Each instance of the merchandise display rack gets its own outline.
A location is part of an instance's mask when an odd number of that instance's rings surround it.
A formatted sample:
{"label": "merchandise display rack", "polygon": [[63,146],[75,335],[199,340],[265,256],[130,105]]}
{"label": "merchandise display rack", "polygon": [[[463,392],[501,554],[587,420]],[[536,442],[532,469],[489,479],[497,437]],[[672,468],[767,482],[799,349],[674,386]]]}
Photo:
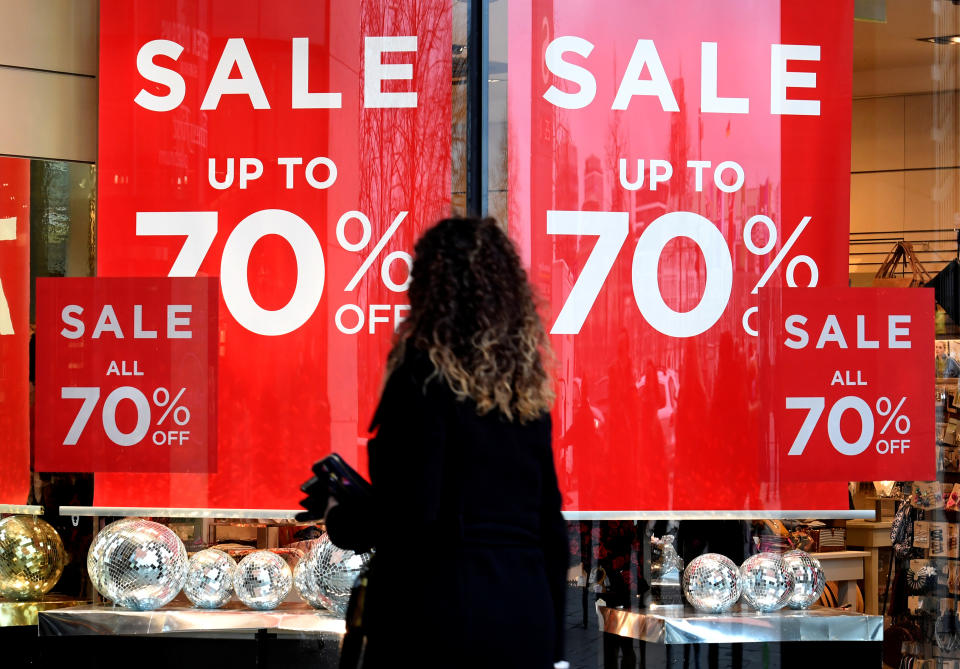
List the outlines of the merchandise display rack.
{"label": "merchandise display rack", "polygon": [[[335,666],[340,643],[345,632],[345,622],[328,611],[313,608],[292,591],[274,610],[255,610],[234,599],[221,609],[195,608],[182,593],[164,607],[140,612],[112,604],[93,591],[93,600],[33,604],[27,625],[32,625],[32,639],[39,640],[24,645],[24,658],[42,666],[54,666],[79,658],[76,668],[99,667],[95,658],[104,653],[114,656],[147,651],[142,667],[169,667],[177,658],[189,656],[203,663],[236,666],[283,666],[292,667]],[[127,516],[154,520],[176,531],[190,550],[201,550],[227,526],[241,532],[245,538],[234,539],[234,532],[225,541],[248,542],[249,550],[278,550],[300,526],[316,524],[293,519],[299,510],[283,509],[191,508],[175,507],[85,506],[60,505],[59,516],[72,519],[75,526],[80,518],[92,519],[94,536],[110,522]],[[193,539],[187,540],[180,531],[187,531]],[[27,620],[18,610],[17,618]]]}
{"label": "merchandise display rack", "polygon": [[40,613],[37,630],[34,634],[39,641],[41,666],[57,666],[69,664],[74,667],[100,669],[104,657],[137,657],[139,666],[151,669],[175,666],[185,657],[191,658],[191,664],[215,666],[250,667],[281,666],[293,669],[336,666],[339,646],[345,631],[345,623],[328,612],[313,609],[303,602],[287,602],[272,610],[262,611],[248,609],[236,601],[221,609],[197,609],[184,602],[176,600],[167,606],[151,611],[134,611],[111,605],[86,605]]}
{"label": "merchandise display rack", "polygon": [[345,622],[328,611],[314,609],[304,602],[285,602],[275,609],[264,611],[253,610],[236,601],[218,609],[202,609],[174,602],[159,609],[147,611],[135,611],[111,605],[87,605],[40,613],[39,619],[39,636],[82,636],[93,635],[110,636],[156,634],[175,636],[203,634],[209,638],[225,638],[240,635],[250,635],[258,630],[269,630],[294,634],[313,633],[338,639],[345,633]]}
{"label": "merchandise display rack", "polygon": [[663,607],[655,611],[647,609],[632,609],[598,606],[601,629],[606,632],[651,643],[671,644],[822,641],[881,642],[883,637],[881,616],[863,614],[840,609],[815,606],[805,610],[782,609],[770,612],[758,612],[741,603],[729,612],[719,613],[698,612],[689,607]]}
{"label": "merchandise display rack", "polygon": [[39,516],[44,514],[44,507],[39,505],[27,505],[5,504],[0,504],[0,515],[34,515]]}
{"label": "merchandise display rack", "polygon": [[126,517],[131,516],[149,518],[168,518],[219,519],[254,520],[280,522],[293,522],[298,510],[198,508],[146,507],[110,507],[88,506],[59,506],[60,516],[95,517]]}
{"label": "merchandise display rack", "polygon": [[75,597],[53,594],[47,594],[38,601],[16,601],[0,600],[0,628],[37,626],[39,614],[46,611],[89,604],[89,600],[85,600]]}
{"label": "merchandise display rack", "polygon": [[784,609],[762,613],[740,604],[730,611],[722,613],[698,612],[687,606],[663,607],[656,609],[631,609],[597,606],[600,630],[605,633],[640,641],[640,668],[646,668],[647,646],[662,648],[656,655],[664,654],[667,666],[692,666],[690,659],[706,655],[710,666],[720,666],[719,657],[730,657],[731,666],[755,667],[778,666],[784,669],[806,669],[811,657],[829,658],[829,666],[880,666],[883,637],[883,617],[815,606],[805,610]]}
{"label": "merchandise display rack", "polygon": [[755,520],[760,519],[783,520],[803,520],[812,519],[835,520],[874,520],[876,511],[866,509],[817,509],[795,510],[762,510],[683,510],[661,511],[592,511],[588,512],[566,511],[562,513],[566,521],[637,520],[651,521],[690,520]]}

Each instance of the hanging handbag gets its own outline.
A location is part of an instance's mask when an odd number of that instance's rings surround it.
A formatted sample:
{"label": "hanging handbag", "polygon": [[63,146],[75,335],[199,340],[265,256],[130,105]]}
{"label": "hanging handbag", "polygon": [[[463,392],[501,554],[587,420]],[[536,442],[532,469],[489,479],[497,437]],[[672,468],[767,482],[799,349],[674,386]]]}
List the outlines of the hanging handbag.
{"label": "hanging handbag", "polygon": [[909,501],[905,501],[900,507],[891,525],[890,535],[894,556],[900,559],[908,559],[922,555],[922,551],[914,547],[914,521],[917,514]]}
{"label": "hanging handbag", "polygon": [[[910,242],[898,241],[882,262],[873,280],[873,287],[905,287],[922,286],[930,282],[931,276],[916,255]],[[897,275],[898,267],[901,263],[906,267],[906,271],[901,275]]]}

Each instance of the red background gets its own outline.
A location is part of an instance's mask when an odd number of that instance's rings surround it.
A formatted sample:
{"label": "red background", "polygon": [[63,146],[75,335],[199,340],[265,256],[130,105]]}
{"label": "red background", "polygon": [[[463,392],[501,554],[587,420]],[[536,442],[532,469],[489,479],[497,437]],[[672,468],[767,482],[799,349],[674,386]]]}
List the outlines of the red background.
{"label": "red background", "polygon": [[[834,480],[936,480],[934,413],[931,406],[931,391],[934,385],[934,302],[932,289],[860,288],[856,289],[764,290],[761,295],[761,308],[766,326],[760,335],[763,411],[769,418],[763,421],[765,445],[762,476],[797,481]],[[873,408],[880,396],[892,399],[891,413],[884,417],[875,412],[874,442],[878,439],[910,439],[910,448],[904,453],[880,454],[871,446],[859,455],[849,456],[836,451],[827,434],[827,415],[838,398],[858,396]],[[785,397],[825,397],[825,409],[802,455],[787,455],[808,411],[785,408]],[[910,314],[910,336],[898,339],[911,341],[910,349],[887,349],[887,315]],[[802,327],[810,337],[809,345],[799,350],[785,346],[784,318],[794,313],[809,318]],[[836,315],[848,348],[840,349],[838,344],[826,341],[822,349],[815,349],[827,314]],[[853,410],[848,410],[840,421],[841,433],[849,443],[857,440],[861,425]],[[878,349],[857,349],[857,314],[865,315],[864,339],[879,341]],[[894,414],[908,417],[912,426],[906,434],[899,434],[893,422],[881,436],[881,428]],[[846,372],[851,371],[850,380],[863,380],[867,386],[830,384],[837,370],[846,381]],[[893,412],[902,397],[907,398],[898,412]]]}
{"label": "red background", "polygon": [[[849,199],[852,2],[651,2],[604,5],[542,1],[510,4],[509,131],[510,225],[553,322],[596,240],[546,235],[547,209],[629,211],[630,234],[580,334],[553,337],[560,378],[554,433],[567,510],[846,508],[846,487],[760,481],[761,399],[756,339],[743,333],[742,312],[758,303],[750,290],[772,259],[747,253],[741,235],[746,218],[762,212],[779,223],[779,249],[804,215],[813,218],[792,252],[816,259],[820,286],[845,286]],[[277,13],[272,3],[251,0],[238,3],[183,3],[176,8],[144,2],[105,2],[101,9],[100,204],[99,273],[110,276],[167,274],[183,238],[135,237],[136,211],[218,211],[220,231],[199,273],[214,276],[229,229],[250,213],[271,207],[289,210],[308,221],[322,243],[327,272],[323,298],[312,319],[292,333],[277,337],[254,335],[234,322],[221,302],[219,451],[221,467],[217,475],[97,475],[95,503],[217,507],[292,507],[307,463],[334,449],[357,462],[391,333],[343,335],[331,323],[340,304],[400,304],[404,296],[385,291],[374,269],[353,293],[341,292],[362,259],[337,247],[333,223],[346,210],[368,212],[378,238],[401,209],[412,213],[382,254],[409,247],[423,226],[448,210],[450,190],[450,8],[446,2],[342,5],[296,2]],[[703,334],[684,340],[653,331],[639,313],[632,294],[630,257],[643,228],[663,212],[694,211],[715,223],[731,247],[734,274],[731,300],[721,319]],[[418,53],[396,55],[397,62],[413,62],[418,109],[373,110],[360,107],[362,35],[419,35]],[[596,44],[588,63],[598,82],[597,98],[587,109],[561,112],[541,98],[552,81],[542,66],[542,50],[553,36],[576,34]],[[155,38],[177,39],[187,47],[177,67],[187,79],[187,99],[175,112],[149,113],[131,102],[144,83],[134,66],[138,46]],[[820,97],[820,117],[773,116],[770,112],[770,43],[821,45],[820,62],[794,62],[790,69],[817,72],[817,90],[791,89],[789,98]],[[200,101],[227,37],[244,37],[273,109],[253,111],[246,96],[224,96],[217,111],[199,111]],[[654,39],[681,111],[665,114],[655,98],[634,97],[626,112],[609,108],[637,38]],[[249,273],[252,295],[267,309],[284,305],[296,281],[294,257],[285,241],[268,235],[252,250]],[[681,240],[667,246],[659,266],[661,291],[672,309],[688,310],[698,303],[705,269],[697,247]],[[343,92],[342,110],[290,110],[290,62],[292,37],[311,37],[311,90]],[[750,97],[749,115],[700,114],[700,42],[719,42],[719,95]],[[341,176],[330,190],[285,189],[276,156],[319,156],[335,159]],[[675,166],[674,180],[660,191],[627,192],[617,185],[616,159],[669,159]],[[268,171],[246,190],[215,191],[206,182],[206,158],[259,157]],[[683,165],[688,159],[735,160],[747,171],[744,189],[727,195],[708,185],[697,194]],[[769,285],[784,283],[782,267]]]}
{"label": "red background", "polygon": [[[323,296],[313,316],[293,333],[271,337],[251,333],[235,321],[221,300],[219,347],[219,467],[216,475],[97,474],[95,504],[229,508],[296,508],[299,487],[313,461],[335,449],[357,465],[369,422],[393,328],[381,325],[375,334],[342,335],[334,326],[334,313],[342,304],[401,304],[406,295],[386,291],[379,278],[379,260],[352,293],[342,290],[374,245],[357,254],[339,248],[334,226],[344,211],[363,210],[373,223],[373,239],[379,239],[399,211],[411,212],[382,253],[410,248],[418,232],[450,209],[451,9],[447,1],[409,2],[298,0],[278,4],[270,0],[158,3],[152,1],[104,0],[101,5],[100,119],[98,273],[105,276],[166,276],[183,242],[183,237],[136,237],[135,216],[137,211],[218,211],[220,229],[199,274],[218,276],[222,250],[232,228],[253,211],[284,208],[307,221],[321,242],[326,268]],[[417,35],[418,52],[387,55],[385,61],[413,64],[413,81],[386,83],[383,90],[417,90],[418,106],[412,109],[368,109],[361,106],[363,37],[367,35]],[[160,96],[168,91],[141,79],[135,66],[138,49],[150,39],[172,39],[186,47],[177,64],[157,59],[183,74],[188,92],[176,111],[159,113],[143,109],[132,102],[142,86]],[[228,37],[243,37],[272,109],[253,111],[247,96],[224,95],[217,110],[201,111],[199,106]],[[254,246],[247,275],[253,297],[266,309],[282,308],[293,292],[298,271],[289,244],[270,234]],[[310,92],[342,92],[341,109],[291,109],[291,39],[310,37]],[[207,182],[207,158],[256,157],[264,163],[264,175],[245,189],[214,190]],[[338,167],[338,181],[326,191],[306,186],[299,171],[296,188],[288,190],[276,157],[330,157]],[[355,243],[361,234],[355,221],[346,236]]]}
{"label": "red background", "polygon": [[[596,243],[596,237],[552,236],[546,233],[547,210],[589,210],[629,212],[629,235],[579,334],[553,337],[561,384],[554,421],[560,480],[569,511],[621,511],[655,509],[822,509],[847,507],[846,486],[802,485],[759,479],[761,402],[756,338],[745,334],[740,315],[758,302],[750,290],[804,215],[813,218],[788,257],[806,253],[819,265],[819,285],[840,287],[847,284],[853,1],[735,0],[588,3],[554,0],[510,4],[509,118],[511,227],[531,265],[531,277],[548,303],[550,327]],[[631,289],[631,261],[638,236],[657,216],[674,211],[693,211],[715,223],[732,251],[733,285],[729,304],[718,322],[700,335],[684,338],[668,337],[653,329],[640,314]],[[816,72],[817,90],[789,88],[789,99],[820,98],[820,116],[781,116],[770,114],[770,51],[772,43],[820,45],[820,62],[791,62],[789,70]],[[544,49],[555,37],[575,35],[595,45],[587,59],[568,53],[564,60],[590,69],[598,83],[594,102],[579,110],[558,109],[542,97],[551,85],[568,86],[544,67]],[[610,110],[637,39],[653,39],[680,110],[664,113],[656,96],[634,97],[625,111]],[[667,244],[659,264],[660,290],[671,309],[687,312],[699,302],[705,279],[704,260],[694,244],[680,240]],[[718,42],[718,95],[750,98],[750,114],[700,113],[701,42]],[[746,183],[736,194],[721,193],[708,179],[698,194],[686,160],[735,161],[744,167]],[[619,186],[618,158],[626,158],[633,176],[637,159],[668,159],[675,168],[670,185],[630,192]],[[754,256],[743,245],[743,225],[758,212],[778,222],[779,240],[770,256]],[[784,285],[785,261],[768,285]],[[796,276],[803,286],[810,276],[802,266]]]}
{"label": "red background", "polygon": [[[199,472],[216,471],[217,306],[218,294],[215,280],[208,278],[49,278],[37,280],[37,369],[35,447],[36,471],[103,472]],[[152,414],[148,435],[136,445],[119,446],[106,437],[101,417],[105,401],[112,390],[126,385],[140,390],[151,404]],[[61,387],[100,387],[100,398],[76,445],[63,444],[83,401],[79,399],[61,399]],[[191,338],[167,338],[167,305],[192,305],[191,314],[180,313],[177,318],[189,318],[189,325],[178,324],[176,330],[192,332]],[[110,330],[94,340],[92,336],[104,305],[112,305],[124,337],[118,340]],[[85,325],[84,335],[74,339],[62,337],[61,329],[76,330],[62,320],[62,310],[70,304],[84,308],[78,317]],[[116,414],[117,428],[123,433],[131,433],[138,423],[133,401],[120,401]],[[183,445],[155,445],[150,436],[157,430],[189,430],[189,440]],[[163,423],[159,421],[183,387],[185,391],[175,405],[187,407],[191,417],[185,426],[175,424],[173,410]],[[157,331],[157,338],[135,338],[133,305],[142,305],[142,329]],[[107,374],[112,362],[130,375]],[[155,388],[167,388],[169,395],[157,395],[157,407],[153,402]]]}
{"label": "red background", "polygon": [[28,377],[28,353],[30,334],[30,243],[30,161],[23,159],[0,157],[0,218],[16,217],[16,240],[0,241],[0,280],[9,308],[14,334],[0,335],[0,463],[0,503],[15,504],[26,504],[30,485],[30,450],[29,417],[30,387]]}

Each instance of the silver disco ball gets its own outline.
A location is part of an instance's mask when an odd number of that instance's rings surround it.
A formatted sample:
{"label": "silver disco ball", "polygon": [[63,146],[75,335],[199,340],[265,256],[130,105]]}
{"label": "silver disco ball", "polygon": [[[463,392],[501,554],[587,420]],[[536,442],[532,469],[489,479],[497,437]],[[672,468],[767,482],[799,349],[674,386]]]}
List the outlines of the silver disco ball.
{"label": "silver disco ball", "polygon": [[230,600],[233,593],[233,578],[237,565],[233,558],[223,551],[211,548],[200,551],[190,558],[186,579],[183,589],[188,599],[198,608],[220,608]]}
{"label": "silver disco ball", "polygon": [[16,515],[0,519],[0,598],[19,600],[39,599],[53,587],[61,576],[67,557],[62,541],[54,528],[44,520],[34,516]]}
{"label": "silver disco ball", "polygon": [[707,553],[693,559],[684,571],[682,581],[683,593],[692,606],[700,611],[713,612],[723,612],[729,610],[738,600],[740,596],[739,574],[736,565],[728,557],[714,553]]}
{"label": "silver disco ball", "polygon": [[749,605],[759,611],[765,612],[774,611],[786,606],[793,594],[794,578],[780,554],[768,552],[752,555],[740,566],[740,580],[743,597]]}
{"label": "silver disco ball", "polygon": [[351,550],[339,548],[329,540],[328,535],[324,535],[308,553],[306,557],[310,578],[316,585],[321,604],[339,617],[345,617],[351,591],[357,577],[373,556],[371,552],[358,554]]}
{"label": "silver disco ball", "polygon": [[242,559],[238,565],[233,578],[234,588],[240,600],[248,607],[259,610],[275,609],[284,599],[291,589],[293,577],[290,567],[282,557],[269,551],[262,550],[251,553]]}
{"label": "silver disco ball", "polygon": [[315,577],[313,575],[313,560],[309,560],[306,555],[298,561],[293,572],[294,584],[301,597],[314,608],[331,608],[332,604],[330,600],[320,593],[319,587]]}
{"label": "silver disco ball", "polygon": [[118,605],[135,610],[150,610],[164,606],[180,592],[187,574],[187,552],[182,542],[173,531],[161,524],[136,518],[127,518],[107,525],[95,538],[88,552],[87,569],[94,586],[103,596]]}
{"label": "silver disco ball", "polygon": [[793,592],[788,603],[789,607],[793,609],[806,609],[820,598],[825,588],[826,579],[820,562],[804,551],[794,550],[783,554],[783,560],[794,580]]}

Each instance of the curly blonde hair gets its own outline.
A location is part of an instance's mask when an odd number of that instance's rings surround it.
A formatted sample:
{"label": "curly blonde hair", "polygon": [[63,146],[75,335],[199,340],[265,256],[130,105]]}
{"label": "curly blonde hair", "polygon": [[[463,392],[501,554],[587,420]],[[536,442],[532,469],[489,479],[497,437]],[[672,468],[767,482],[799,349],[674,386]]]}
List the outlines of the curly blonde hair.
{"label": "curly blonde hair", "polygon": [[388,374],[401,363],[409,347],[426,351],[436,372],[460,399],[472,398],[480,416],[497,409],[509,420],[530,421],[550,410],[554,397],[552,383],[542,359],[550,356],[549,342],[535,305],[533,292],[513,244],[493,219],[452,218],[443,220],[424,233],[416,245],[409,289],[410,315],[402,324],[388,359]]}

